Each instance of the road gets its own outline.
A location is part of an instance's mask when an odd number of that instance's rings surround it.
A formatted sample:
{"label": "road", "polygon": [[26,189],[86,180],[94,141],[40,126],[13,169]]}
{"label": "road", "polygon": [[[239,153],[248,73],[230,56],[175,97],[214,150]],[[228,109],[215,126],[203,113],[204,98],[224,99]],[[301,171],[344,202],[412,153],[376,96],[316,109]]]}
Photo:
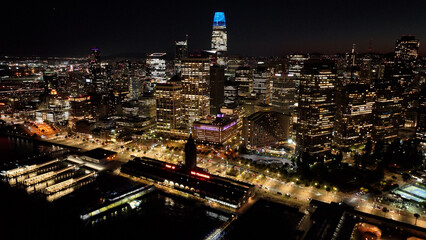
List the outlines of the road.
{"label": "road", "polygon": [[[266,171],[262,173],[249,165],[240,165],[236,166],[232,165],[218,153],[211,152],[208,154],[198,153],[198,166],[202,168],[207,169],[210,173],[234,179],[256,185],[258,195],[268,199],[281,202],[292,206],[307,207],[311,199],[314,199],[328,203],[333,202],[344,202],[352,206],[357,210],[367,213],[411,224],[414,224],[415,220],[413,213],[416,211],[422,215],[417,221],[417,225],[426,228],[426,219],[424,215],[416,209],[402,210],[393,205],[388,205],[378,202],[372,197],[368,195],[361,195],[358,193],[343,193],[332,187],[330,191],[326,191],[327,186],[322,186],[319,188],[312,186],[307,187],[290,182],[286,182],[282,180],[275,174],[270,174]],[[102,145],[102,140],[93,138],[87,141],[82,141],[81,137],[64,139],[64,135],[47,138],[48,141],[89,150],[95,148],[100,147],[117,152],[119,161],[126,162],[135,156],[140,157],[148,157],[175,164],[184,160],[183,141],[166,141],[163,145],[153,142],[148,145],[137,144],[133,143],[129,144],[125,144],[120,142],[114,143],[110,143]],[[238,173],[236,176],[230,176],[226,174],[231,168],[235,168]],[[382,211],[383,206],[390,210],[386,213]],[[385,178],[391,178],[393,174],[387,174]],[[174,146],[173,150],[165,146]]]}

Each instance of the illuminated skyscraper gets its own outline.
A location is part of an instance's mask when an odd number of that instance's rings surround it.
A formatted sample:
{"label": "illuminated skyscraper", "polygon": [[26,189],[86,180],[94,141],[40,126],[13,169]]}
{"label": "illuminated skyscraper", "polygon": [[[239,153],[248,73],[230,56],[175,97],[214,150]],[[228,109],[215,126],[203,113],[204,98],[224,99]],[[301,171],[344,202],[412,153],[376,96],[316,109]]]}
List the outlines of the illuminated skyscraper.
{"label": "illuminated skyscraper", "polygon": [[292,55],[288,55],[288,76],[293,77],[291,76],[299,77],[300,75],[301,70],[303,69],[304,63],[306,61],[309,59],[309,55],[305,54],[290,54]]}
{"label": "illuminated skyscraper", "polygon": [[91,69],[97,65],[99,65],[101,60],[100,59],[100,50],[97,48],[92,48],[91,50],[91,54],[89,56],[89,63],[90,69]]}
{"label": "illuminated skyscraper", "polygon": [[409,76],[401,72],[400,66],[398,66],[392,62],[388,62],[385,67],[384,76],[382,79],[374,79],[373,82],[374,88],[376,92],[376,99],[373,111],[374,122],[373,133],[373,139],[376,141],[380,140],[385,141],[391,141],[397,138],[399,129],[403,127],[404,123],[403,112],[404,114],[403,101],[403,89],[404,83]]}
{"label": "illuminated skyscraper", "polygon": [[175,61],[174,59],[175,67],[175,74],[179,74],[181,71],[181,60],[188,57],[188,40],[187,38],[183,41],[175,41]]}
{"label": "illuminated skyscraper", "polygon": [[235,75],[235,81],[239,84],[238,91],[239,96],[249,96],[253,90],[253,71],[254,70],[249,67],[240,67],[236,70]]}
{"label": "illuminated skyscraper", "polygon": [[255,70],[254,74],[253,75],[253,92],[254,92],[259,96],[262,101],[263,104],[270,104],[272,89],[271,73],[269,69],[263,66],[258,66]]}
{"label": "illuminated skyscraper", "polygon": [[286,114],[291,114],[295,112],[295,97],[296,92],[295,83],[295,77],[290,77],[285,74],[277,73],[271,76],[272,86],[272,96],[271,103],[275,111],[280,112]]}
{"label": "illuminated skyscraper", "polygon": [[102,75],[101,61],[100,54],[100,50],[97,48],[93,48],[91,49],[91,53],[89,56],[89,70],[91,75],[89,80],[97,93],[100,93],[105,91],[106,90],[106,86],[104,77]]}
{"label": "illuminated skyscraper", "polygon": [[417,59],[418,55],[418,50],[420,45],[420,41],[413,36],[409,35],[407,36],[401,36],[401,39],[396,40],[395,53],[395,57],[396,59],[405,60],[412,60]]}
{"label": "illuminated skyscraper", "polygon": [[186,121],[187,127],[191,127],[192,122],[196,121],[205,116],[209,115],[210,111],[209,89],[208,87],[210,75],[210,58],[186,58],[182,60],[182,71],[181,73],[182,79],[184,111],[183,113],[185,121]]}
{"label": "illuminated skyscraper", "polygon": [[211,48],[212,50],[226,52],[227,50],[227,32],[226,27],[225,14],[222,12],[215,12],[213,24],[212,41]]}
{"label": "illuminated skyscraper", "polygon": [[160,83],[165,82],[166,78],[166,61],[165,59],[166,53],[153,53],[149,55],[148,56],[146,60],[147,68],[147,76],[153,79],[156,83]]}
{"label": "illuminated skyscraper", "polygon": [[331,154],[332,137],[335,113],[335,83],[337,76],[335,65],[333,61],[327,60],[312,59],[305,62],[303,69],[301,70],[299,90],[298,93],[297,122],[294,126],[296,133],[296,149],[298,153],[306,152],[312,155],[327,155]]}
{"label": "illuminated skyscraper", "polygon": [[182,114],[182,86],[181,79],[177,76],[173,76],[167,83],[157,84],[155,94],[156,98],[157,120],[157,128],[161,131],[172,132],[181,126],[183,117]]}
{"label": "illuminated skyscraper", "polygon": [[213,24],[211,50],[217,53],[217,63],[220,65],[226,65],[227,40],[227,31],[226,27],[225,14],[222,12],[215,12]]}
{"label": "illuminated skyscraper", "polygon": [[336,112],[334,132],[334,142],[339,149],[345,150],[349,150],[353,147],[359,146],[366,143],[371,136],[373,127],[372,120],[372,114],[375,96],[375,92],[371,89],[369,84],[349,83],[351,84],[341,84],[337,86],[336,97]]}

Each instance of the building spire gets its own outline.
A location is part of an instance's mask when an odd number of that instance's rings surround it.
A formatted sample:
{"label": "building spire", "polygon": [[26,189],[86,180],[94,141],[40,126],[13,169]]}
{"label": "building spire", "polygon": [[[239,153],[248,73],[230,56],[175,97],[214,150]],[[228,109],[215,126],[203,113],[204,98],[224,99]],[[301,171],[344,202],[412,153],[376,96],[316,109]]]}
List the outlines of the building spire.
{"label": "building spire", "polygon": [[196,145],[191,132],[184,148],[185,152],[185,166],[188,170],[192,170],[196,169]]}

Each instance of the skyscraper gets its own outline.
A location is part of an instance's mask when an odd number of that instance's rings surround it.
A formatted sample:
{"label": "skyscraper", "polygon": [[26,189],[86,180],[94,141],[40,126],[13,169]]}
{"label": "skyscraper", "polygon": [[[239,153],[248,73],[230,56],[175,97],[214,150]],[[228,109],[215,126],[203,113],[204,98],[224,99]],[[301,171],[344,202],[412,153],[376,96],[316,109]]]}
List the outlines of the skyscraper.
{"label": "skyscraper", "polygon": [[175,41],[175,58],[174,62],[175,66],[175,74],[180,74],[181,70],[181,60],[188,57],[188,41],[187,37],[189,36],[186,36],[186,39],[183,41]]}
{"label": "skyscraper", "polygon": [[225,14],[222,12],[215,12],[213,23],[212,41],[211,48],[211,49],[220,52],[226,52],[227,50],[227,32],[226,27]]}
{"label": "skyscraper", "polygon": [[224,103],[224,91],[225,73],[224,68],[216,65],[210,67],[210,80],[209,85],[210,107],[210,114],[216,115],[216,114],[220,113],[220,108]]}
{"label": "skyscraper", "polygon": [[275,111],[280,112],[286,114],[290,114],[294,113],[295,107],[295,93],[296,95],[295,81],[294,77],[290,77],[285,74],[280,73],[276,73],[271,77],[272,83],[272,96],[271,103]]}
{"label": "skyscraper", "polygon": [[95,65],[99,65],[101,60],[100,59],[100,50],[97,48],[92,48],[89,57],[89,67],[91,71],[92,69],[93,68],[97,66]]}
{"label": "skyscraper", "polygon": [[238,106],[238,83],[237,83],[234,81],[227,81],[225,82],[224,91],[224,105],[228,108],[233,108]]}
{"label": "skyscraper", "polygon": [[303,69],[301,70],[299,90],[298,93],[297,121],[294,125],[296,132],[296,151],[300,153],[306,152],[312,155],[321,155],[323,156],[331,154],[332,137],[335,113],[335,102],[334,97],[335,83],[337,75],[334,61],[328,60],[312,59],[305,62]]}
{"label": "skyscraper", "polygon": [[165,57],[166,53],[153,53],[149,55],[148,56],[146,60],[147,68],[147,76],[153,79],[157,83],[165,82],[166,78],[166,62]]}
{"label": "skyscraper", "polygon": [[404,128],[412,128],[416,127],[418,119],[417,118],[418,115],[419,97],[420,90],[418,82],[414,79],[417,71],[414,69],[418,55],[418,50],[421,42],[413,36],[409,35],[407,36],[402,36],[401,39],[397,40],[395,48],[395,64],[386,64],[385,72],[386,76],[391,78],[392,83],[400,85],[402,92],[402,103],[404,123]]}
{"label": "skyscraper", "polygon": [[106,90],[106,86],[104,77],[102,75],[101,61],[100,54],[100,50],[97,48],[93,48],[91,49],[91,53],[89,56],[89,64],[90,80],[94,89],[97,93],[101,93],[105,91]]}
{"label": "skyscraper", "polygon": [[255,71],[253,75],[253,92],[257,93],[257,94],[262,101],[263,104],[270,104],[272,90],[271,73],[269,69],[264,66],[258,66]]}
{"label": "skyscraper", "polygon": [[178,128],[182,126],[182,98],[182,85],[180,77],[174,75],[167,83],[157,84],[155,94],[156,98],[157,120],[157,127],[160,131],[171,132]]}
{"label": "skyscraper", "polygon": [[212,39],[211,48],[212,51],[216,52],[217,56],[217,63],[220,65],[226,65],[227,40],[227,32],[226,25],[225,16],[224,12],[215,12],[213,23]]}
{"label": "skyscraper", "polygon": [[337,86],[336,97],[336,113],[334,131],[334,142],[339,149],[348,150],[352,147],[359,146],[366,143],[371,136],[373,127],[372,120],[372,113],[374,102],[375,94],[368,84],[348,83],[350,84],[342,84]]}
{"label": "skyscraper", "polygon": [[404,79],[400,72],[400,68],[393,63],[388,63],[385,68],[384,78],[380,79],[374,79],[373,82],[374,88],[376,92],[376,99],[373,111],[373,121],[374,125],[373,130],[373,137],[375,141],[381,140],[384,141],[391,141],[398,137],[398,130],[403,127],[403,99],[402,95],[403,89],[400,83],[401,80]]}
{"label": "skyscraper", "polygon": [[253,90],[253,71],[254,70],[249,67],[240,67],[236,70],[235,75],[235,80],[238,84],[238,92],[239,96],[249,96]]}
{"label": "skyscraper", "polygon": [[209,115],[210,111],[209,89],[208,87],[210,75],[210,58],[183,58],[182,61],[182,72],[181,74],[182,78],[184,111],[183,113],[185,121],[186,121],[187,127],[191,127],[192,122],[196,121],[203,117]]}
{"label": "skyscraper", "polygon": [[418,50],[420,45],[420,41],[413,36],[410,35],[406,36],[402,35],[401,38],[396,41],[395,52],[395,57],[396,59],[405,60],[412,60],[417,59],[418,55]]}

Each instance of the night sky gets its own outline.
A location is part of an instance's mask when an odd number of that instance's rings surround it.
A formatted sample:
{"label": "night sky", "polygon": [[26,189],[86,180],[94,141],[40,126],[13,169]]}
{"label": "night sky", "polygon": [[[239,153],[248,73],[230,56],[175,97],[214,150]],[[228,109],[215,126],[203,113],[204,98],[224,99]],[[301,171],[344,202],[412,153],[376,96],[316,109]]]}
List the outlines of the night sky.
{"label": "night sky", "polygon": [[420,0],[356,0],[323,1],[319,0],[243,1],[212,1],[208,0],[190,1],[164,1],[160,0],[116,1],[107,0],[99,1],[44,1],[40,0],[27,3],[23,1],[3,1],[0,10],[1,29],[0,40],[0,54],[27,56],[65,56],[80,57],[87,56],[90,48],[95,46],[100,47],[103,55],[133,56],[151,52],[166,52],[173,53],[173,41],[185,39],[185,34],[189,34],[189,48],[193,50],[209,49],[213,16],[215,11],[225,11],[228,33],[228,49],[231,54],[258,55],[280,55],[295,52],[311,52],[332,53],[349,51],[355,42],[359,52],[366,52],[371,38],[374,52],[386,53],[393,51],[395,40],[403,34],[412,34],[421,40],[420,54],[426,55],[426,0]]}

